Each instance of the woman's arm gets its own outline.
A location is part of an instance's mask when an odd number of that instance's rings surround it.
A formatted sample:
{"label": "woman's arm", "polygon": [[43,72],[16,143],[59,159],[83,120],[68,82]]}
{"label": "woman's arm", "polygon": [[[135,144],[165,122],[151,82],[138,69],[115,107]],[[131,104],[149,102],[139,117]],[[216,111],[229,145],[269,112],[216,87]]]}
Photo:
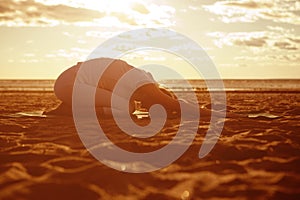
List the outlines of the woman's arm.
{"label": "woman's arm", "polygon": [[157,104],[161,105],[166,109],[168,116],[168,118],[174,118],[180,116],[181,112],[181,107],[179,106],[185,106],[184,110],[189,113],[195,113],[195,109],[199,111],[202,117],[205,116],[210,116],[211,112],[210,110],[204,109],[200,109],[196,106],[183,100],[178,99],[174,98],[161,90],[157,84],[146,84],[136,90],[131,99],[141,101],[143,107],[149,110],[149,109],[152,105]]}

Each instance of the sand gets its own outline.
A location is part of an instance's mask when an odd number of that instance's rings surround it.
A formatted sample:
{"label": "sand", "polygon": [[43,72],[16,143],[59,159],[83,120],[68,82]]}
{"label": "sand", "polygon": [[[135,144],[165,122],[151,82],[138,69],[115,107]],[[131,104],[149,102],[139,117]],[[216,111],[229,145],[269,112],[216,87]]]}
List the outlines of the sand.
{"label": "sand", "polygon": [[[299,93],[228,93],[228,110],[235,113],[247,114],[268,113],[280,117],[271,119],[265,117],[249,118],[228,118],[218,142],[209,155],[201,159],[197,157],[209,123],[206,119],[200,121],[198,132],[192,145],[179,159],[169,166],[155,172],[138,174],[125,173],[109,168],[98,161],[86,150],[78,136],[73,121],[72,117],[46,117],[24,116],[16,113],[37,113],[55,108],[59,103],[52,92],[1,92],[0,104],[0,199],[299,199],[300,195],[299,187],[300,183],[300,97]],[[128,137],[120,132],[111,119],[104,119],[99,122],[107,132],[107,136],[119,146],[130,151],[141,152],[147,152],[160,148],[169,142],[176,133],[178,125],[178,119],[168,120],[163,130],[155,137],[141,140]],[[209,107],[209,98],[207,94],[201,93],[200,104]]]}

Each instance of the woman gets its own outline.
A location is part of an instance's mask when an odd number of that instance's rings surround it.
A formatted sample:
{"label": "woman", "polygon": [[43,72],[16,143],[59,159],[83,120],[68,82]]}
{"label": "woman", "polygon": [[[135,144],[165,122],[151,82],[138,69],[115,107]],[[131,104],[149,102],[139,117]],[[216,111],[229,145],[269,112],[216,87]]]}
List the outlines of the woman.
{"label": "woman", "polygon": [[[143,108],[148,110],[152,105],[157,104],[162,105],[166,110],[169,118],[177,117],[180,113],[180,107],[179,100],[174,97],[171,92],[168,92],[160,88],[158,83],[156,83],[151,74],[132,66],[121,60],[108,58],[97,58],[81,63],[81,62],[63,72],[58,78],[55,83],[54,90],[55,94],[63,103],[55,110],[46,114],[71,114],[73,88],[75,80],[80,68],[80,76],[77,77],[77,86],[83,91],[96,91],[95,96],[95,106],[104,116],[112,116],[112,111],[119,113],[128,112],[123,109],[125,104],[129,102],[129,112],[133,113],[135,109],[135,101],[141,102]],[[118,82],[128,71],[130,74],[125,81],[118,85],[118,90],[114,91],[115,87]],[[195,111],[196,107],[191,104],[182,101],[180,105],[185,105],[187,110]],[[201,110],[201,115],[209,115],[211,111]],[[132,91],[134,91],[129,100],[128,98],[128,92]],[[111,103],[113,92],[114,94],[114,105]],[[80,106],[85,107],[85,102],[83,99]],[[102,74],[99,81],[99,69]]]}

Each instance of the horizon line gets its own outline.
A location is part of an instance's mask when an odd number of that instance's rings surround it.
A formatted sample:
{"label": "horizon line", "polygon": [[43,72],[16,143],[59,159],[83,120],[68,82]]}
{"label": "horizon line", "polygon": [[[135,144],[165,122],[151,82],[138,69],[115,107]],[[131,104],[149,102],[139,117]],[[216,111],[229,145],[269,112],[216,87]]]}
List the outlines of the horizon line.
{"label": "horizon line", "polygon": [[[227,78],[213,79],[209,78],[205,79],[194,79],[196,78],[185,79],[183,80],[300,80],[300,78],[248,78],[243,77],[239,78]],[[0,78],[0,81],[5,80],[22,80],[20,81],[32,80],[43,81],[43,80],[47,81],[51,80],[55,80],[57,79],[45,78]],[[173,78],[174,79],[169,78],[171,79],[162,79],[158,81],[173,80],[182,80],[184,79],[179,79]]]}

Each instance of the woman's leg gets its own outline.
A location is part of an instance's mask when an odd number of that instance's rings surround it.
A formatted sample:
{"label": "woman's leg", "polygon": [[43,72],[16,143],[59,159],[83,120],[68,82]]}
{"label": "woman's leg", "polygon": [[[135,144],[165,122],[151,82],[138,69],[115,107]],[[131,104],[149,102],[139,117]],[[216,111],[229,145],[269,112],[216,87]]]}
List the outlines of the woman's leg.
{"label": "woman's leg", "polygon": [[[111,108],[111,107],[117,110],[123,110],[125,104],[129,104],[129,100],[127,100],[124,98],[112,93],[111,91],[101,88],[96,88],[92,86],[85,84],[78,84],[78,85],[77,89],[79,89],[78,94],[80,94],[79,99],[77,102],[80,107],[88,106],[90,101],[91,100],[86,98],[95,98],[95,107],[102,107]],[[112,106],[112,98],[114,98],[114,103]]]}
{"label": "woman's leg", "polygon": [[[101,88],[97,88],[96,90],[95,101],[95,106],[98,107],[104,107],[106,108],[107,113],[110,113],[107,110],[108,109],[110,108],[117,112],[121,113],[121,112],[125,113],[129,111],[123,109],[126,107],[124,105],[128,104],[129,110],[130,113],[134,112],[134,104],[132,101],[131,103],[129,99],[126,99],[116,94],[112,95],[114,94],[112,92]],[[114,104],[112,104],[112,98],[114,98]]]}
{"label": "woman's leg", "polygon": [[[76,103],[78,107],[83,108],[90,105],[90,103],[89,105],[90,99],[87,98],[95,98],[95,108],[104,107],[108,108],[112,107],[111,98],[112,100],[112,93],[111,91],[100,88],[96,88],[92,86],[85,84],[80,83],[76,85],[76,92],[80,95],[76,97]],[[72,107],[72,101],[73,89],[73,85],[65,85],[64,87],[60,87],[60,91],[56,91],[56,94],[61,101],[66,105],[70,107]],[[117,95],[114,95],[114,103],[113,108],[116,110],[122,110],[123,107],[124,109],[124,105],[129,103],[129,101],[124,98]],[[130,112],[133,112],[133,104],[129,105],[130,109]]]}

